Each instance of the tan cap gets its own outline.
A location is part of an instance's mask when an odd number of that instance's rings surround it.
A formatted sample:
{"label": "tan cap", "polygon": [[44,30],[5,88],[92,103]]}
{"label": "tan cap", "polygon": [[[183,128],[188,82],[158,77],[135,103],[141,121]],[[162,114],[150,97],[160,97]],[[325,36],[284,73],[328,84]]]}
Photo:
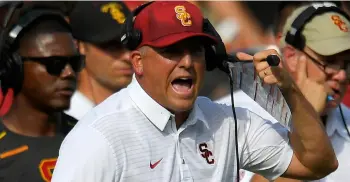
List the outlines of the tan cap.
{"label": "tan cap", "polygon": [[[305,37],[306,45],[318,54],[326,56],[333,55],[342,52],[346,50],[350,50],[350,23],[348,19],[342,15],[336,12],[328,12],[316,16],[304,26],[302,33]],[[282,36],[280,42],[281,47],[286,46],[285,38],[286,34],[291,28],[293,21],[310,5],[308,5],[297,8],[288,18],[284,26]]]}

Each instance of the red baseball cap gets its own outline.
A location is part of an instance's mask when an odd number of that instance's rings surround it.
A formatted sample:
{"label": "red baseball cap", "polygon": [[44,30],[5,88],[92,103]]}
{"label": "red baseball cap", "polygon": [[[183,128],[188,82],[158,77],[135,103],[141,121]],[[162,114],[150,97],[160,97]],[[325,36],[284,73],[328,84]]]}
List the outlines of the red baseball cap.
{"label": "red baseball cap", "polygon": [[199,8],[195,5],[189,2],[183,1],[155,1],[149,5],[138,14],[134,22],[134,28],[140,30],[142,35],[142,41],[137,48],[146,45],[154,47],[166,47],[173,44],[185,39],[192,37],[202,37],[204,41],[209,41],[210,44],[216,44],[218,39],[208,34],[203,32],[203,16]]}

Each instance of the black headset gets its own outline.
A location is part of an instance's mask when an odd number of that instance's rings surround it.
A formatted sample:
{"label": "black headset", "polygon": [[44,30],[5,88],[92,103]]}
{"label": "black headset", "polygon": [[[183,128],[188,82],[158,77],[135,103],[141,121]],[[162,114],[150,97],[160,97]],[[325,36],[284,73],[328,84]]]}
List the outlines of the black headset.
{"label": "black headset", "polygon": [[348,14],[343,11],[338,7],[334,4],[325,2],[323,3],[312,4],[301,13],[300,13],[297,17],[293,22],[290,29],[287,33],[285,38],[285,42],[302,51],[305,46],[305,38],[302,34],[302,32],[306,24],[310,21],[316,16],[325,13],[330,12],[334,12],[338,13],[342,15],[349,20],[350,20],[350,18]]}
{"label": "black headset", "polygon": [[[218,44],[211,46],[205,47],[205,51],[206,67],[207,71],[211,71],[215,69],[215,68],[219,68],[227,73],[229,73],[226,67],[223,66],[223,62],[227,59],[227,55],[226,51],[225,46],[220,36],[215,29],[208,19],[204,18],[203,21],[203,32],[210,35],[215,37],[218,41]],[[130,50],[135,50],[142,40],[142,34],[140,30],[134,29],[134,20],[137,15],[145,8],[149,5],[155,1],[151,1],[137,7],[127,18],[123,25],[121,37],[121,42],[124,46]]]}
{"label": "black headset", "polygon": [[25,29],[35,22],[40,19],[54,18],[61,22],[65,26],[70,29],[70,26],[68,22],[66,22],[64,15],[58,11],[41,9],[36,9],[30,10],[20,16],[19,20],[12,26],[8,27],[8,23],[15,11],[20,5],[18,3],[14,3],[14,4],[10,6],[8,13],[7,11],[6,19],[4,23],[1,31],[0,44],[0,73],[1,87],[5,93],[8,88],[13,88],[16,95],[20,90],[22,85],[23,77],[23,63],[19,54],[14,50],[15,46]]}

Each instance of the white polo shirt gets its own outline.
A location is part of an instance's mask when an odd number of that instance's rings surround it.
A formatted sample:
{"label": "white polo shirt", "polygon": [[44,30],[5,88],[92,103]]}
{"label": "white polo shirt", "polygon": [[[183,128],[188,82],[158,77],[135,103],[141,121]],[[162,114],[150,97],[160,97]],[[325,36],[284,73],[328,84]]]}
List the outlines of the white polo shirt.
{"label": "white polo shirt", "polygon": [[[271,121],[273,123],[278,123],[278,121],[256,102],[252,99],[245,93],[241,90],[237,90],[233,92],[234,102],[235,107],[239,107],[248,109],[248,110],[252,111],[264,119]],[[240,182],[250,182],[251,178],[253,177],[254,173],[244,170],[240,170]],[[215,102],[228,105],[232,105],[231,100],[231,96],[229,93],[229,95],[222,97]]]}
{"label": "white polo shirt", "polygon": [[[135,79],[128,87],[114,94],[90,111],[74,128],[65,139],[60,149],[58,161],[53,175],[52,182],[105,182],[119,181],[124,182],[149,181],[219,181],[234,181],[236,173],[235,142],[235,133],[231,107],[217,104],[204,97],[199,97],[196,101],[189,117],[181,127],[177,130],[173,115],[147,95]],[[284,173],[290,164],[293,152],[289,144],[288,131],[280,125],[266,121],[246,109],[236,108],[238,124],[239,162],[241,168],[259,173],[270,179],[274,179]]]}

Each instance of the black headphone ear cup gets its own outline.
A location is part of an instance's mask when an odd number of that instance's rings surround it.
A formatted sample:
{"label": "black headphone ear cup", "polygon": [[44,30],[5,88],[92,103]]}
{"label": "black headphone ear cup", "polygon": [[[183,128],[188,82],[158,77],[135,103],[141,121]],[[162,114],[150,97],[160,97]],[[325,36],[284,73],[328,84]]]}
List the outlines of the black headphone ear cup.
{"label": "black headphone ear cup", "polygon": [[207,71],[211,71],[215,69],[217,67],[215,57],[216,57],[215,52],[211,46],[207,46],[203,49],[205,49],[205,53],[206,69]]}
{"label": "black headphone ear cup", "polygon": [[8,60],[9,68],[9,75],[8,73],[9,78],[8,79],[10,83],[9,84],[10,88],[13,88],[15,93],[15,95],[17,95],[21,89],[22,85],[23,77],[23,64],[20,56],[18,53],[14,53],[10,55]]}
{"label": "black headphone ear cup", "polygon": [[6,53],[4,52],[7,50],[3,50],[5,51],[2,51],[0,59],[0,76],[1,84],[1,88],[4,94],[9,87],[9,85],[8,85],[10,82],[8,74],[9,74],[8,59],[10,59]]}
{"label": "black headphone ear cup", "polygon": [[306,45],[305,46],[306,42],[306,39],[304,35],[302,34],[301,33],[298,37],[298,39],[296,39],[295,44],[296,45],[298,49],[303,50],[303,49]]}

